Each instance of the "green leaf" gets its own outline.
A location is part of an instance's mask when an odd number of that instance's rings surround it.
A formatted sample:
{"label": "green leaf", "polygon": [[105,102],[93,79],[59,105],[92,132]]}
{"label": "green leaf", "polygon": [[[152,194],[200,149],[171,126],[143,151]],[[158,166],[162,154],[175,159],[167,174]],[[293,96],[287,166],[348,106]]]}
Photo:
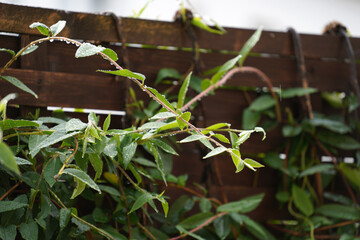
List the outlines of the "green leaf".
{"label": "green leaf", "polygon": [[103,47],[99,47],[94,45],[90,43],[82,43],[80,47],[77,50],[75,54],[75,57],[78,58],[91,56],[99,53],[105,50],[105,48]]}
{"label": "green leaf", "polygon": [[75,178],[74,181],[76,184],[76,185],[70,198],[70,199],[74,199],[78,196],[85,190],[86,186],[86,184],[78,179]]}
{"label": "green leaf", "polygon": [[65,130],[58,130],[56,131],[46,138],[38,145],[33,148],[30,153],[33,158],[38,152],[40,150],[43,148],[50,146],[63,140],[71,137],[81,132],[79,131],[77,131],[66,134]]}
{"label": "green leaf", "polygon": [[28,205],[28,204],[15,201],[9,201],[4,200],[0,201],[0,213],[1,213],[18,209],[27,207]]}
{"label": "green leaf", "polygon": [[173,121],[168,123],[164,125],[157,129],[157,132],[159,132],[171,129],[178,128],[179,128],[179,125],[177,120],[175,120]]}
{"label": "green leaf", "polygon": [[143,74],[139,73],[133,72],[127,69],[120,69],[122,70],[117,70],[113,71],[109,70],[97,70],[97,72],[101,72],[114,75],[130,78],[133,78],[138,80],[144,83],[144,82],[146,78]]}
{"label": "green leaf", "polygon": [[100,193],[101,193],[101,191],[97,185],[84,171],[72,168],[67,168],[63,170],[63,174],[67,174],[74,177],[75,178],[79,180],[87,185]]}
{"label": "green leaf", "polygon": [[275,240],[277,239],[261,225],[260,224],[245,216],[244,217],[244,223],[247,230],[258,239]]}
{"label": "green leaf", "polygon": [[157,90],[150,87],[146,87],[146,89],[147,89],[153,94],[154,94],[156,98],[157,98],[164,104],[173,111],[175,112],[175,109],[174,108],[163,95],[158,92]]}
{"label": "green leaf", "polygon": [[151,194],[147,192],[143,193],[140,197],[139,196],[133,205],[129,213],[127,214],[129,214],[135,211],[141,207],[148,202],[154,199],[155,197]]}
{"label": "green leaf", "polygon": [[322,143],[328,144],[334,147],[345,150],[356,150],[360,148],[360,143],[356,140],[350,136],[342,135],[332,132],[323,130],[319,130],[316,134],[320,141],[324,142]]}
{"label": "green leaf", "polygon": [[170,145],[159,139],[152,139],[151,142],[155,143],[153,144],[160,148],[166,152],[174,155],[179,155],[176,152]]}
{"label": "green leaf", "polygon": [[101,177],[103,169],[103,163],[99,155],[97,154],[89,154],[89,160],[96,173],[94,179],[95,181]]}
{"label": "green leaf", "polygon": [[168,214],[169,209],[169,205],[167,201],[166,201],[164,198],[162,202],[161,200],[161,202],[163,209],[165,217],[166,218]]}
{"label": "green leaf", "polygon": [[111,59],[116,62],[118,59],[117,53],[113,50],[109,48],[105,48],[102,52],[103,53]]}
{"label": "green leaf", "polygon": [[252,132],[253,134],[253,130],[246,130],[248,131],[244,131],[239,134],[239,137],[236,143],[237,147],[238,146],[243,143],[248,139],[250,138],[251,134]]}
{"label": "green leaf", "polygon": [[185,229],[192,229],[197,227],[213,216],[213,213],[209,212],[204,212],[206,213],[199,213],[191,216],[187,218],[178,224],[177,226],[180,226]]}
{"label": "green leaf", "polygon": [[243,63],[248,55],[252,49],[256,44],[259,40],[262,32],[262,27],[259,27],[256,31],[247,41],[242,48],[240,52],[240,56],[242,56],[239,60],[238,64],[239,64],[240,67],[243,66]]}
{"label": "green leaf", "polygon": [[66,21],[62,20],[59,21],[51,26],[50,27],[51,35],[54,37],[58,35],[63,29],[66,25]]}
{"label": "green leaf", "polygon": [[218,155],[228,150],[226,149],[228,148],[222,147],[218,147],[208,153],[207,155],[202,158],[204,159],[209,158],[214,156],[217,155]]}
{"label": "green leaf", "polygon": [[254,100],[249,107],[249,110],[256,111],[263,111],[272,107],[275,106],[275,100],[271,97],[273,96],[267,95],[261,95],[261,96]]}
{"label": "green leaf", "polygon": [[256,208],[257,208],[260,203],[264,197],[264,196],[263,192],[262,194],[259,194],[244,198],[239,201],[233,202],[228,203],[220,206],[217,208],[217,212],[235,212],[246,213],[252,211]]}
{"label": "green leaf", "polygon": [[180,143],[186,143],[200,140],[201,139],[208,138],[204,135],[198,134],[195,134],[191,135],[181,140]]}
{"label": "green leaf", "polygon": [[348,206],[341,205],[339,204],[326,204],[321,206],[316,209],[316,213],[329,217],[338,219],[355,220],[359,220],[360,218],[360,212],[358,209]]}
{"label": "green leaf", "polygon": [[234,164],[236,168],[235,174],[236,173],[237,173],[243,170],[244,166],[244,163],[242,159],[241,160],[241,155],[239,150],[237,149],[231,149],[231,154],[230,154],[232,158]]}
{"label": "green leaf", "polygon": [[208,32],[216,34],[223,35],[225,32],[210,27],[206,24],[204,23],[200,17],[193,17],[191,20],[191,24],[204,30]]}
{"label": "green leaf", "polygon": [[67,133],[69,132],[76,131],[80,131],[86,128],[87,126],[87,124],[82,122],[81,120],[74,118],[72,119],[71,119],[67,122],[66,123],[65,128]]}
{"label": "green leaf", "polygon": [[207,134],[211,131],[213,130],[217,130],[223,128],[229,129],[231,125],[232,124],[226,123],[216,123],[218,124],[214,124],[206,128],[208,130],[203,130],[202,132],[203,134]]}
{"label": "green leaf", "polygon": [[10,129],[18,128],[23,127],[39,127],[39,123],[37,122],[26,120],[19,120],[7,119],[0,122],[0,129],[2,129],[4,131]]}
{"label": "green leaf", "polygon": [[15,158],[17,165],[32,165],[34,164],[29,161],[23,158],[17,157],[15,157]]}
{"label": "green leaf", "polygon": [[157,114],[150,118],[150,120],[159,119],[167,119],[172,117],[176,117],[177,115],[171,112],[161,112]]}
{"label": "green leaf", "polygon": [[351,128],[346,125],[341,121],[332,119],[322,115],[318,114],[314,114],[314,118],[307,121],[311,124],[311,125],[317,127],[319,126],[330,130],[334,132],[342,134],[346,133],[351,132]]}
{"label": "green leaf", "polygon": [[229,216],[222,216],[214,221],[213,226],[214,224],[215,231],[217,235],[220,239],[226,239],[226,237],[230,234],[231,230],[231,227],[230,220]]}
{"label": "green leaf", "polygon": [[225,73],[235,66],[235,65],[239,60],[242,56],[240,55],[237,56],[229,60],[223,64],[215,75],[210,79],[211,84],[216,84],[222,77]]}
{"label": "green leaf", "polygon": [[[20,175],[21,174],[19,169],[15,158],[11,150],[4,142],[0,142],[0,162],[3,166],[12,171]],[[1,208],[0,210],[1,212]]]}
{"label": "green leaf", "polygon": [[265,130],[261,127],[256,127],[255,126],[254,131],[257,132],[263,133],[263,136],[262,141],[265,140],[266,136],[266,134]]}
{"label": "green leaf", "polygon": [[0,239],[5,240],[15,240],[16,236],[16,225],[1,226],[0,224]]}
{"label": "green leaf", "polygon": [[176,228],[180,233],[184,233],[198,240],[207,240],[203,238],[196,234],[186,230],[186,229],[179,225],[177,225]]}
{"label": "green leaf", "polygon": [[[176,117],[176,120],[180,129],[183,130],[186,126],[187,128],[187,123],[186,123],[182,120],[189,121],[191,117],[191,113],[189,112],[184,112],[186,113],[182,113],[180,116]],[[180,119],[181,118],[183,119]]]}
{"label": "green leaf", "polygon": [[205,213],[206,212],[210,212],[212,207],[211,205],[211,201],[209,199],[205,198],[201,198],[199,202],[199,207],[201,211],[201,212]]}
{"label": "green leaf", "polygon": [[0,48],[0,52],[8,52],[9,53],[14,57],[16,54],[13,50],[4,48]]}
{"label": "green leaf", "polygon": [[258,168],[263,167],[265,166],[261,164],[254,160],[247,158],[245,160],[244,158],[244,163],[245,165],[249,165],[254,168]]}
{"label": "green leaf", "polygon": [[344,107],[344,103],[342,93],[338,92],[321,92],[321,95],[323,99],[329,103],[332,107],[337,108],[342,108]]}
{"label": "green leaf", "polygon": [[280,97],[283,98],[287,98],[298,97],[314,93],[318,92],[317,91],[317,89],[313,88],[304,88],[301,87],[297,88],[293,88],[283,89],[280,93]]}
{"label": "green leaf", "polygon": [[360,168],[352,168],[346,164],[342,162],[340,164],[340,169],[341,171],[353,186],[359,191],[360,189]]}
{"label": "green leaf", "polygon": [[133,142],[128,145],[127,145],[123,148],[122,153],[124,164],[125,169],[127,169],[127,167],[130,162],[134,156],[136,152],[137,147],[137,143],[135,142]]}
{"label": "green leaf", "polygon": [[249,110],[251,109],[248,108],[244,109],[242,117],[242,127],[244,130],[248,130],[252,129],[257,125],[260,120],[261,116],[261,113],[257,111]]}
{"label": "green leaf", "polygon": [[111,120],[111,113],[109,113],[109,114],[105,120],[103,126],[103,131],[106,132],[109,128]]}
{"label": "green leaf", "polygon": [[152,129],[157,129],[162,127],[168,124],[164,123],[165,122],[148,122],[144,124],[137,129],[141,130]]}
{"label": "green leaf", "polygon": [[351,199],[343,195],[339,194],[332,193],[328,192],[324,192],[323,195],[326,198],[332,201],[346,205],[351,205],[353,203]]}
{"label": "green leaf", "polygon": [[285,137],[294,137],[300,134],[302,130],[302,127],[301,126],[297,126],[285,125],[284,127],[283,125],[282,131],[282,135]]}
{"label": "green leaf", "polygon": [[0,76],[0,78],[1,78],[7,81],[15,86],[20,89],[26,92],[31,94],[36,98],[38,98],[38,95],[35,93],[23,83],[18,79],[14,77],[10,76]]}
{"label": "green leaf", "polygon": [[[37,49],[39,47],[36,45],[32,45],[30,46],[21,53],[21,56],[23,56],[31,53]],[[21,51],[24,49],[19,50]]]}
{"label": "green leaf", "polygon": [[37,29],[41,34],[46,36],[50,36],[50,31],[49,27],[42,23],[38,22],[33,22],[35,23],[32,23],[29,27],[33,29],[33,28],[37,28]]}
{"label": "green leaf", "polygon": [[163,232],[153,227],[149,226],[145,227],[148,229],[155,238],[157,240],[166,240],[170,239],[169,236],[168,236]]}
{"label": "green leaf", "polygon": [[289,192],[287,191],[279,191],[281,192],[277,192],[275,197],[276,197],[277,200],[284,203],[289,201],[290,197],[291,197]]}
{"label": "green leaf", "polygon": [[27,223],[24,222],[20,224],[19,231],[23,239],[28,240],[37,240],[38,238],[38,226],[35,221],[32,220]]}
{"label": "green leaf", "polygon": [[230,142],[224,135],[220,134],[214,134],[210,136],[217,138],[219,141],[226,143],[230,143]]}
{"label": "green leaf", "polygon": [[193,72],[190,72],[185,79],[180,89],[178,96],[178,100],[177,109],[179,109],[179,110],[183,107],[187,91],[188,91],[188,88],[192,73]]}
{"label": "green leaf", "polygon": [[319,165],[315,165],[308,168],[302,172],[301,173],[299,176],[302,177],[309,175],[311,175],[317,173],[327,172],[331,170],[334,170],[334,165],[332,164],[317,164]]}
{"label": "green leaf", "polygon": [[69,209],[61,208],[60,210],[59,223],[60,231],[64,229],[66,227],[70,220],[71,216],[71,210]]}
{"label": "green leaf", "polygon": [[169,68],[162,68],[158,73],[157,77],[154,84],[157,85],[163,80],[166,78],[182,79],[182,75],[175,69]]}
{"label": "green leaf", "polygon": [[307,216],[309,216],[313,214],[314,212],[314,208],[309,196],[304,190],[294,184],[293,183],[292,190],[292,195],[294,199],[294,203],[297,208],[304,214]]}

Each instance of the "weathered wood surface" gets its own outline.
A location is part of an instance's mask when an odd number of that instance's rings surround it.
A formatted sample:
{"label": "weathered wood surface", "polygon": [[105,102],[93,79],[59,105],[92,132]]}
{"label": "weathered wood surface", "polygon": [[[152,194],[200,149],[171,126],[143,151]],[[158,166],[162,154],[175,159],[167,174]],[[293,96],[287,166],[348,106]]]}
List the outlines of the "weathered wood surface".
{"label": "weathered wood surface", "polygon": [[[66,20],[68,27],[64,29],[61,35],[76,39],[95,40],[106,42],[118,42],[118,38],[114,20],[111,16],[104,14],[94,14],[70,12],[58,10],[28,7],[21,7],[14,5],[0,3],[0,31],[28,34],[38,34],[37,30],[30,29],[28,26],[32,23],[38,21],[50,25],[55,23],[59,20]],[[191,41],[179,23],[143,20],[130,18],[123,18],[122,23],[123,31],[127,42],[160,46],[191,47]],[[227,34],[220,36],[196,29],[196,33],[200,48],[216,50],[222,50],[239,51],[246,41],[254,31],[245,29],[226,28]],[[304,56],[311,58],[335,58],[347,56],[342,40],[338,37],[301,34],[300,38],[303,46]],[[253,51],[259,53],[277,54],[282,56],[293,55],[293,49],[290,37],[288,33],[264,31],[260,41],[256,46]],[[353,45],[354,49],[360,49],[360,38],[352,38],[351,41]],[[360,51],[356,51],[358,58],[360,54]]]}

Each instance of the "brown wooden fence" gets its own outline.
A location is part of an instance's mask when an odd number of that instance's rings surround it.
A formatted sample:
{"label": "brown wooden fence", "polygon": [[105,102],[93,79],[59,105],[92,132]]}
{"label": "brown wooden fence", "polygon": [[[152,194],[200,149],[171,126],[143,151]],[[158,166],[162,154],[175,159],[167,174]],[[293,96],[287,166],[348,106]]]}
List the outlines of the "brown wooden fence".
{"label": "brown wooden fence", "polygon": [[[114,77],[94,72],[98,69],[108,69],[107,63],[98,57],[91,57],[84,59],[74,58],[76,47],[62,42],[45,42],[34,53],[21,57],[5,74],[17,77],[32,89],[39,95],[39,99],[19,91],[5,82],[0,80],[0,97],[12,92],[19,92],[19,96],[14,102],[22,106],[41,107],[53,106],[118,110],[124,110],[126,86],[123,81],[116,81]],[[121,56],[122,48],[119,44],[116,21],[108,14],[95,14],[68,12],[63,11],[19,6],[0,3],[0,31],[13,34],[0,34],[0,48],[19,50],[31,41],[40,37],[37,31],[29,28],[30,24],[37,21],[50,25],[60,20],[67,20],[67,26],[60,35],[76,39],[95,42],[112,48]],[[121,23],[122,32],[121,37],[130,44],[127,48],[130,70],[144,74],[147,78],[147,85],[152,85],[160,68],[175,68],[184,74],[192,63],[192,52],[185,49],[192,47],[192,41],[180,23],[154,21],[126,18],[122,18]],[[341,37],[300,34],[304,57],[310,86],[320,90],[333,91],[347,91],[350,68],[344,43]],[[289,33],[264,31],[259,42],[253,50],[253,54],[245,60],[245,65],[256,67],[269,76],[274,86],[283,88],[301,86],[291,39]],[[219,168],[224,190],[228,193],[230,201],[248,195],[261,192],[269,193],[266,197],[270,201],[277,187],[275,173],[269,169],[261,170],[257,174],[246,170],[239,174],[235,174],[233,165],[230,159],[216,158]],[[195,33],[200,48],[205,50],[200,57],[203,63],[203,69],[208,69],[222,64],[234,56],[228,52],[239,51],[254,30],[226,28],[227,34],[220,36],[197,29]],[[240,91],[219,89],[214,96],[210,96],[202,100],[207,125],[217,122],[229,122],[235,128],[241,128],[241,119],[242,109],[248,105]],[[196,147],[190,144],[185,146],[181,157],[174,162],[176,174],[188,173],[192,181],[200,182],[204,166]],[[275,129],[263,143],[256,135],[249,144],[242,148],[242,152],[264,152],[276,147],[281,136]],[[265,84],[251,74],[237,74],[227,84],[235,86],[256,86],[261,87]],[[254,216],[259,219],[270,218],[277,210],[277,203],[266,200]],[[360,38],[350,38],[356,57],[360,58]],[[0,66],[4,66],[11,56],[7,53],[0,51]],[[213,186],[211,190],[213,194],[219,195],[219,187]],[[316,101],[316,108],[321,108],[321,101]],[[150,45],[145,48],[138,44]],[[172,47],[165,50],[163,46]],[[358,63],[356,70],[360,70]]]}

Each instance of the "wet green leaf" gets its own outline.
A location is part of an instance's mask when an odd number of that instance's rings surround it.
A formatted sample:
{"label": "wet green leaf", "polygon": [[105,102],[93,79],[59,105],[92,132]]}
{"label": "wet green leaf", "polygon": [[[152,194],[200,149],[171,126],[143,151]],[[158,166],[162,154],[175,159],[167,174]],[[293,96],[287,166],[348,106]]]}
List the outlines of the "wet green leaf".
{"label": "wet green leaf", "polygon": [[114,75],[125,77],[132,78],[136,79],[144,83],[144,82],[146,78],[143,74],[139,73],[133,72],[127,69],[120,69],[122,70],[117,70],[113,71],[109,70],[97,70],[97,72],[101,72]]}
{"label": "wet green leaf", "polygon": [[147,192],[143,193],[140,197],[139,196],[133,205],[129,213],[129,214],[135,211],[141,207],[146,203],[154,199],[155,197],[151,194]]}
{"label": "wet green leaf", "polygon": [[180,89],[178,96],[178,100],[177,109],[181,109],[183,107],[185,100],[186,95],[188,90],[188,88],[190,81],[192,73],[193,72],[190,72],[185,79]]}
{"label": "wet green leaf", "polygon": [[34,220],[33,222],[32,218],[28,223],[22,222],[19,228],[19,231],[21,235],[24,240],[37,240],[38,238],[38,226]]}
{"label": "wet green leaf", "polygon": [[34,121],[25,120],[21,120],[5,119],[7,120],[0,121],[0,129],[2,129],[4,131],[10,129],[25,127],[39,127],[39,123]]}
{"label": "wet green leaf", "polygon": [[244,162],[241,158],[241,155],[239,150],[237,149],[232,149],[230,154],[232,158],[234,164],[236,168],[236,171],[235,172],[237,173],[243,170],[244,166]]}
{"label": "wet green leaf", "polygon": [[283,89],[280,94],[280,97],[283,98],[288,98],[304,96],[308,94],[311,94],[317,92],[317,89],[313,88],[304,88],[298,87],[300,88],[293,88]]}
{"label": "wet green leaf", "polygon": [[34,92],[18,79],[14,77],[10,76],[0,76],[0,78],[1,78],[7,81],[18,88],[26,92],[31,94],[36,98],[38,98],[38,95]]}
{"label": "wet green leaf", "polygon": [[103,53],[111,59],[116,62],[118,59],[117,53],[113,50],[109,48],[105,48],[102,52]]}
{"label": "wet green leaf", "polygon": [[137,148],[137,144],[136,142],[132,142],[124,147],[122,151],[124,166],[126,170],[127,168],[127,167],[130,162],[133,158],[135,154]]}
{"label": "wet green leaf", "polygon": [[[103,47],[99,47],[94,45],[90,43],[83,43],[77,50],[75,54],[76,59],[77,58],[86,57],[98,54],[98,53],[103,51],[106,49]],[[107,72],[112,72],[113,71],[109,71]],[[99,69],[98,71],[100,71]],[[104,71],[106,72],[108,71]]]}
{"label": "wet green leaf", "polygon": [[199,213],[191,216],[187,218],[178,224],[177,226],[180,226],[185,229],[192,229],[197,227],[213,216],[213,213],[209,212],[204,212],[206,213]]}
{"label": "wet green leaf", "polygon": [[62,230],[66,227],[70,220],[71,216],[71,211],[72,210],[63,208],[61,209],[60,210],[59,224],[60,230]]}
{"label": "wet green leaf", "polygon": [[328,144],[334,147],[345,150],[356,150],[360,148],[360,143],[352,137],[344,135],[341,135],[333,132],[327,131],[321,129],[316,134],[320,141],[321,141],[326,144]]}
{"label": "wet green leaf", "polygon": [[8,52],[9,53],[14,57],[16,53],[13,51],[14,50],[4,48],[0,48],[0,52]]}
{"label": "wet green leaf", "polygon": [[330,130],[334,132],[342,134],[347,133],[351,131],[351,128],[346,125],[341,121],[332,119],[323,115],[318,114],[314,114],[314,118],[308,121],[311,125],[316,127],[320,126]]}
{"label": "wet green leaf", "polygon": [[223,76],[223,75],[231,69],[232,69],[242,56],[240,55],[237,56],[229,60],[223,64],[215,75],[214,74],[210,81],[211,84],[216,84]]}
{"label": "wet green leaf", "polygon": [[150,118],[151,120],[156,119],[165,119],[173,117],[176,117],[177,115],[171,112],[161,112],[157,114]]}
{"label": "wet green leaf", "polygon": [[256,111],[263,111],[272,107],[275,106],[275,100],[271,97],[273,96],[267,95],[261,95],[261,96],[254,100],[249,107],[249,110]]}
{"label": "wet green leaf", "polygon": [[51,26],[50,27],[51,35],[54,37],[58,35],[64,28],[66,25],[66,21],[62,20],[59,21]]}
{"label": "wet green leaf", "polygon": [[207,155],[202,158],[204,159],[209,158],[214,156],[217,155],[218,155],[226,151],[228,149],[224,147],[218,147],[208,153]]}
{"label": "wet green leaf", "polygon": [[153,142],[156,146],[160,148],[166,152],[174,155],[179,155],[176,152],[170,145],[163,141],[159,139],[152,139],[151,142]]}
{"label": "wet green leaf", "polygon": [[16,236],[16,225],[1,226],[0,224],[0,239],[5,240],[15,240]]}
{"label": "wet green leaf", "polygon": [[165,96],[161,94],[155,89],[149,87],[145,88],[147,89],[152,93],[164,104],[170,109],[175,112],[175,109],[174,108],[165,97]]}
{"label": "wet green leaf", "polygon": [[67,174],[70,175],[79,180],[87,185],[100,193],[101,193],[101,191],[97,185],[84,171],[72,168],[67,168],[63,170],[63,174]]}
{"label": "wet green leaf", "polygon": [[[38,46],[34,44],[34,45],[29,46],[29,47],[22,52],[21,55],[22,56],[29,54],[33,52],[37,49],[38,49]],[[24,49],[19,50],[21,51]]]}
{"label": "wet green leaf", "polygon": [[230,220],[229,216],[223,216],[215,220],[213,224],[214,226],[215,231],[217,235],[220,239],[226,239],[226,237],[230,234],[231,230],[231,227]]}
{"label": "wet green leaf", "polygon": [[29,27],[33,29],[33,28],[37,28],[37,29],[41,34],[46,36],[50,36],[50,31],[49,27],[42,23],[38,22],[33,22],[35,23],[32,23]]}
{"label": "wet green leaf", "polygon": [[11,201],[3,200],[1,201],[0,202],[0,213],[1,213],[18,209],[27,207],[28,205],[29,204],[19,202],[17,201]]}
{"label": "wet green leaf", "polygon": [[111,114],[110,112],[104,122],[103,127],[103,131],[106,132],[109,128],[111,120]]}

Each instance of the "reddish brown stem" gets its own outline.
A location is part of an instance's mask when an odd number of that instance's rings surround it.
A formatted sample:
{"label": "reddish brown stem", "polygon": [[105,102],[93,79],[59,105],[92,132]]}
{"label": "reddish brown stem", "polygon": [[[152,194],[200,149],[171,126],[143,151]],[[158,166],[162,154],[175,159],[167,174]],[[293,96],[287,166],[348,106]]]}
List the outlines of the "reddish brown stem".
{"label": "reddish brown stem", "polygon": [[22,182],[22,180],[18,180],[20,181],[17,183],[4,194],[0,197],[0,201],[1,201],[8,195],[18,187]]}
{"label": "reddish brown stem", "polygon": [[196,96],[192,99],[186,104],[185,104],[181,110],[183,111],[190,107],[192,104],[198,101],[215,89],[226,83],[234,74],[239,73],[253,73],[257,75],[267,86],[274,100],[275,100],[276,114],[278,122],[281,122],[281,115],[280,108],[277,96],[273,90],[273,87],[270,79],[260,70],[254,67],[245,66],[243,67],[239,67],[232,69],[224,75],[222,79],[215,84],[212,85],[208,88]]}
{"label": "reddish brown stem", "polygon": [[338,164],[337,164],[336,160],[325,146],[315,137],[316,142],[317,144],[324,153],[331,158],[333,164],[340,174],[347,190],[353,202],[354,206],[357,206],[357,201],[355,195],[352,190],[346,178],[342,172],[339,168]]}
{"label": "reddish brown stem", "polygon": [[343,222],[327,226],[321,227],[316,229],[315,232],[322,231],[334,228],[336,228],[348,225],[353,224],[357,222],[360,222],[358,221],[347,221]]}
{"label": "reddish brown stem", "polygon": [[[227,214],[227,212],[223,212],[221,213],[220,213],[214,216],[207,220],[203,223],[197,227],[189,231],[191,233],[193,233],[201,229],[209,224],[218,218],[219,218]],[[183,238],[187,236],[188,235],[186,232],[185,234],[169,239],[170,240],[175,240]]]}

